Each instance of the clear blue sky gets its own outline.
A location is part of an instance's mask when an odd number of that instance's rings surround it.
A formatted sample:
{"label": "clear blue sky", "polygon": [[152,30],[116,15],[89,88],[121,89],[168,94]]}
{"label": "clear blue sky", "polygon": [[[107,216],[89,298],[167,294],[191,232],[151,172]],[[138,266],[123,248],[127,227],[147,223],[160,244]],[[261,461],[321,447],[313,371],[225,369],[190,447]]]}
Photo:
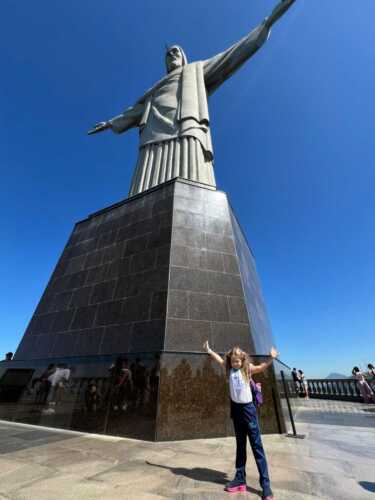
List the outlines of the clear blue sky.
{"label": "clear blue sky", "polygon": [[[282,359],[293,366],[302,367],[308,376],[325,376],[332,371],[348,373],[354,364],[375,363],[375,290],[374,169],[375,59],[374,0],[298,0],[286,17],[274,28],[269,41],[258,54],[212,97],[210,106],[218,185],[228,193],[255,254],[272,325]],[[97,210],[126,197],[137,153],[137,131],[118,136],[110,133],[89,137],[84,133],[93,123],[117,115],[164,74],[164,43],[180,43],[191,60],[208,58],[237,41],[268,14],[276,2],[272,0],[191,0],[187,2],[139,0],[135,3],[115,0],[14,2],[2,0],[0,39],[1,74],[0,87],[0,226],[2,235],[0,249],[0,352],[15,350],[75,222]]]}

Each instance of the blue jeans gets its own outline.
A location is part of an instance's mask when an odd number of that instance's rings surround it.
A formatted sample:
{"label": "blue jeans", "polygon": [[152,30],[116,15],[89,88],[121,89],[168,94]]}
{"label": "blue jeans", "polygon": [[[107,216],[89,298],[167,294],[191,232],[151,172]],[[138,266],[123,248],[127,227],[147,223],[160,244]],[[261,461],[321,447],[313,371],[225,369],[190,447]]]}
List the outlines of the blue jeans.
{"label": "blue jeans", "polygon": [[246,466],[247,454],[247,437],[248,437],[257,466],[260,478],[260,484],[263,491],[263,496],[272,495],[266,457],[262,443],[258,422],[256,410],[254,403],[241,404],[231,401],[231,417],[233,421],[236,439],[236,469],[244,468]]}

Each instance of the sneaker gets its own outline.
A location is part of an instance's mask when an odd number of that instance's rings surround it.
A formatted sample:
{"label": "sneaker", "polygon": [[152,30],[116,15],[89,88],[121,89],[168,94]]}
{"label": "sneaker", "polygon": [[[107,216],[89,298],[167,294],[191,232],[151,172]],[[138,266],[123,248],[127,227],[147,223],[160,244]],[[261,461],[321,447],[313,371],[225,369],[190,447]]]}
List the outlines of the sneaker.
{"label": "sneaker", "polygon": [[224,490],[231,493],[244,492],[245,492],[247,488],[246,485],[246,474],[244,468],[241,468],[236,470],[235,478],[231,481],[225,486]]}

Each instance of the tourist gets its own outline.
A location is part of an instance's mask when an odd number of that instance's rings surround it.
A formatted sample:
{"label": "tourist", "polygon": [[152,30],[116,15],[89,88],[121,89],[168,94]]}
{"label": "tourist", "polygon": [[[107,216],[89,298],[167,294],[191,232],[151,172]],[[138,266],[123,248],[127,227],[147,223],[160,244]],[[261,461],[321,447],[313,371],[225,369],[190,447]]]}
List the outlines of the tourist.
{"label": "tourist", "polygon": [[128,406],[127,401],[132,388],[132,373],[128,366],[128,361],[126,358],[118,357],[115,362],[110,368],[111,378],[111,390],[110,399],[113,410],[117,411],[120,407],[125,412]]}
{"label": "tourist", "polygon": [[273,347],[270,352],[271,360],[257,365],[251,364],[248,354],[243,351],[238,347],[234,347],[226,354],[224,359],[209,347],[207,340],[202,348],[225,370],[229,385],[231,404],[231,412],[236,438],[236,460],[235,464],[236,470],[235,478],[226,485],[225,490],[229,492],[237,492],[246,491],[246,440],[249,439],[259,473],[263,500],[274,500],[271,489],[266,456],[263,447],[258,423],[257,414],[250,385],[250,379],[253,374],[264,372],[278,355],[277,351]]}
{"label": "tourist", "polygon": [[95,413],[100,407],[102,398],[96,382],[94,379],[88,385],[85,392],[85,408],[88,413]]}
{"label": "tourist", "polygon": [[352,371],[352,373],[355,378],[357,382],[357,386],[365,403],[369,403],[373,401],[374,401],[374,394],[371,388],[365,379],[364,375],[357,366],[355,366]]}
{"label": "tourist", "polygon": [[50,378],[54,373],[56,369],[56,365],[52,363],[48,365],[47,369],[44,371],[39,380],[39,385],[36,393],[35,404],[41,404],[45,405],[46,404],[51,387],[51,383]]}
{"label": "tourist", "polygon": [[308,390],[308,383],[302,370],[298,370],[298,374],[301,391],[305,396],[305,399],[309,399]]}
{"label": "tourist", "polygon": [[13,357],[13,352],[10,352],[6,353],[4,361],[12,361]]}
{"label": "tourist", "polygon": [[292,376],[294,384],[295,390],[298,394],[299,391],[300,385],[299,375],[298,377],[297,369],[295,368],[293,368],[292,372]]}
{"label": "tourist", "polygon": [[368,366],[369,382],[369,384],[373,391],[375,392],[375,368],[373,364],[370,363],[366,366]]}

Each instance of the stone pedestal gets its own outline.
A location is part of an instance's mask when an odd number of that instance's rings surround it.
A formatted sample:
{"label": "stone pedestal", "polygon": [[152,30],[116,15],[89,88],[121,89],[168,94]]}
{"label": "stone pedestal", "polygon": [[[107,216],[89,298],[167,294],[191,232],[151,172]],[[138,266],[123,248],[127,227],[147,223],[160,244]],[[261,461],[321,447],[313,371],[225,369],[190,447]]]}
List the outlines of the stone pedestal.
{"label": "stone pedestal", "polygon": [[[273,342],[260,289],[253,256],[229,203],[225,193],[198,184],[176,179],[96,213],[76,225],[12,361],[0,368],[2,378],[22,381],[26,388],[12,407],[0,405],[0,418],[11,414],[17,420],[157,440],[220,436],[232,434],[225,377],[202,350],[202,344],[207,338],[215,351],[224,352],[236,344],[260,359],[266,356]],[[262,378],[266,402],[261,409],[261,423],[264,432],[284,432],[284,423],[274,371],[272,367]],[[58,396],[49,394],[45,401],[40,396],[41,377],[49,363],[69,370],[69,381],[64,381]],[[131,370],[132,381],[121,387],[114,378],[112,365],[119,356],[127,359],[124,368]],[[25,374],[28,369],[31,374],[26,385]],[[93,384],[98,398],[91,397]],[[97,401],[93,408],[90,402]]]}

